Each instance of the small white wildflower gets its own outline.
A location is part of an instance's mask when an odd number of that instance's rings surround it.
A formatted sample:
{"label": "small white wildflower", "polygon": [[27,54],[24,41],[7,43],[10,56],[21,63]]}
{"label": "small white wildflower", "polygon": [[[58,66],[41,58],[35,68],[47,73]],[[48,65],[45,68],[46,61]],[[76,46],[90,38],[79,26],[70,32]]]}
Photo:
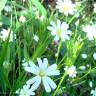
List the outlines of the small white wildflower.
{"label": "small white wildflower", "polygon": [[69,77],[73,78],[76,77],[77,71],[76,72],[76,67],[72,65],[71,67],[66,66],[64,69],[67,73],[69,76]]}
{"label": "small white wildflower", "polygon": [[94,60],[96,60],[96,51],[93,55]]}
{"label": "small white wildflower", "polygon": [[82,58],[85,59],[87,58],[87,54],[81,54]]}
{"label": "small white wildflower", "polygon": [[89,81],[89,86],[92,87],[93,85],[92,81]]}
{"label": "small white wildflower", "polygon": [[[7,29],[2,29],[2,31],[0,33],[0,38],[4,41],[7,39],[10,31],[10,29],[6,30]],[[12,42],[13,40],[13,31],[11,31],[9,42]]]}
{"label": "small white wildflower", "polygon": [[11,6],[7,5],[4,7],[4,10],[7,12],[11,12],[12,10]]}
{"label": "small white wildflower", "polygon": [[20,96],[31,96],[36,94],[33,92],[34,90],[30,88],[30,85],[24,85],[22,89],[18,89],[16,92],[16,94],[18,94]]}
{"label": "small white wildflower", "polygon": [[95,90],[91,90],[91,92],[92,96],[96,96],[96,87]]}
{"label": "small white wildflower", "polygon": [[33,85],[30,87],[34,90],[35,90],[40,86],[41,82],[42,82],[46,91],[47,92],[51,92],[51,88],[54,89],[56,88],[56,84],[54,82],[49,76],[58,75],[60,74],[59,70],[57,70],[57,66],[58,65],[54,64],[48,67],[48,61],[45,57],[43,60],[43,61],[39,58],[37,58],[38,64],[40,66],[36,66],[33,62],[29,63],[31,62],[27,63],[30,65],[26,66],[28,67],[24,66],[25,71],[32,73],[35,75],[36,75],[36,76],[28,80],[27,83],[27,84],[31,85],[29,84]]}
{"label": "small white wildflower", "polygon": [[50,24],[52,26],[48,26],[47,29],[51,31],[51,35],[54,36],[54,41],[56,41],[56,42],[60,40],[61,38],[62,41],[69,40],[70,39],[71,31],[69,29],[68,31],[69,25],[64,22],[61,23],[60,20],[57,20],[57,24],[54,23],[56,22],[51,21]]}
{"label": "small white wildflower", "polygon": [[85,25],[87,26],[83,27],[83,31],[87,33],[87,36],[89,40],[94,40],[95,37],[96,39],[96,28],[90,25]]}
{"label": "small white wildflower", "polygon": [[59,11],[60,13],[64,13],[67,17],[68,15],[69,14],[73,15],[75,13],[76,9],[75,10],[76,5],[71,2],[73,1],[69,0],[57,0],[56,5],[57,3],[56,8],[60,10]]}
{"label": "small white wildflower", "polygon": [[81,70],[85,70],[87,68],[84,66],[80,66],[79,69]]}
{"label": "small white wildflower", "polygon": [[39,39],[40,38],[36,35],[34,35],[34,39],[37,43]]}
{"label": "small white wildflower", "polygon": [[27,20],[26,19],[22,14],[19,19],[20,22],[23,23]]}

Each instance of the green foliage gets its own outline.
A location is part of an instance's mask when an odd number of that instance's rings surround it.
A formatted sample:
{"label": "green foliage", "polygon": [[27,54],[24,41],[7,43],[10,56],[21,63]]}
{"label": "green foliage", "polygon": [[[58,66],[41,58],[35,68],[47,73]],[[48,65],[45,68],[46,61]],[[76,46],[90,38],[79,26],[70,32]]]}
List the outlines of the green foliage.
{"label": "green foliage", "polygon": [[[11,96],[15,96],[17,90],[21,88],[25,85],[26,81],[35,76],[25,71],[23,66],[22,65],[22,64],[31,60],[37,65],[37,58],[41,58],[42,59],[46,57],[49,61],[49,65],[56,63],[58,67],[58,70],[60,70],[60,76],[54,77],[51,78],[56,82],[57,88],[51,91],[51,93],[47,93],[41,83],[40,87],[36,91],[36,95],[41,96],[68,96],[66,95],[75,96],[90,96],[90,91],[96,87],[96,81],[95,83],[96,75],[96,61],[93,57],[93,55],[96,51],[96,39],[90,40],[86,37],[88,33],[84,33],[82,28],[87,24],[91,25],[96,27],[96,20],[93,19],[96,15],[92,10],[91,14],[88,9],[88,14],[86,11],[88,6],[84,4],[87,3],[90,5],[88,0],[75,0],[80,2],[81,5],[76,9],[80,10],[75,13],[77,14],[65,16],[63,13],[59,13],[54,7],[50,5],[50,2],[48,2],[48,7],[43,0],[28,0],[24,2],[22,1],[24,0],[0,0],[0,93],[5,94],[7,94]],[[49,26],[51,21],[55,22],[55,24],[58,18],[61,22],[67,22],[69,26],[68,30],[72,30],[72,34],[67,36],[71,36],[69,40],[62,41],[61,39],[57,42],[54,41],[54,37],[47,27]],[[74,78],[70,78],[64,68],[67,66],[69,67],[74,66],[76,66],[77,76]],[[7,38],[4,40],[1,38],[2,34],[2,32],[1,34],[2,29],[11,29],[9,33]],[[5,5],[7,5],[11,6],[12,10],[11,12],[6,12],[6,10],[4,10]],[[85,54],[83,53],[87,54],[87,58],[82,58],[82,54]],[[86,69],[82,70],[81,71],[80,66],[85,66]],[[93,83],[92,87],[89,86],[89,81],[92,81]],[[35,35],[38,36],[37,41],[34,38]],[[10,41],[11,33],[12,33],[12,41]],[[20,21],[21,16],[25,17]],[[76,23],[79,19],[79,24],[76,25]],[[59,35],[58,31],[56,34]],[[13,33],[11,32],[12,29]]]}

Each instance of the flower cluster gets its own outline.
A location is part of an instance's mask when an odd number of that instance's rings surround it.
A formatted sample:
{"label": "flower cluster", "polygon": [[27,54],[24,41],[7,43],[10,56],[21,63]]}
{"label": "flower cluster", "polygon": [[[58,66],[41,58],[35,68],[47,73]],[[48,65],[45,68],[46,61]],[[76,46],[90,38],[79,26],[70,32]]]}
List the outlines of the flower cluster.
{"label": "flower cluster", "polygon": [[[47,58],[44,58],[43,61],[39,58],[37,58],[38,64],[38,66],[33,63],[33,62],[29,60],[29,62],[25,62],[23,65],[24,68],[26,72],[27,72],[31,73],[35,75],[36,76],[30,79],[25,83],[28,85],[32,85],[30,89],[31,90],[32,88],[32,91],[36,90],[36,88],[37,90],[41,83],[42,84],[43,84],[46,91],[47,92],[51,92],[51,88],[54,89],[56,88],[56,83],[55,85],[54,81],[49,77],[55,75],[60,75],[59,69],[58,71],[57,69],[57,65],[55,64],[50,65],[52,66],[48,66],[48,62]],[[21,90],[20,93],[23,93],[21,91],[23,90]]]}
{"label": "flower cluster", "polygon": [[[70,95],[75,96],[83,95],[90,96],[88,95],[96,96],[96,85],[95,81],[96,77],[96,34],[96,1],[93,5],[93,0],[91,5],[89,2],[90,0],[0,0],[0,93],[3,92],[5,96],[8,90],[8,95],[25,96],[34,96],[32,95],[41,96],[62,96],[62,95],[66,96]],[[76,92],[78,88],[80,92]],[[48,57],[49,59],[51,61],[48,61]],[[73,88],[73,90],[70,89]],[[81,90],[84,89],[84,91]]]}

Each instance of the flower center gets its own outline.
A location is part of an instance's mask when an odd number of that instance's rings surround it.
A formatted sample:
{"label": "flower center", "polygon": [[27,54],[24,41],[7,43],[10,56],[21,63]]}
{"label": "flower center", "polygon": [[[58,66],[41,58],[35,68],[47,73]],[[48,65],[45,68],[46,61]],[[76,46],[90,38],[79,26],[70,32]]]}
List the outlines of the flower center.
{"label": "flower center", "polygon": [[44,71],[40,71],[39,75],[42,77],[46,75]]}
{"label": "flower center", "polygon": [[61,29],[58,29],[57,31],[57,35],[60,36],[61,36]]}
{"label": "flower center", "polygon": [[27,96],[27,94],[25,92],[21,95],[26,96]]}
{"label": "flower center", "polygon": [[63,9],[64,11],[68,11],[69,10],[69,6],[65,5],[64,4]]}

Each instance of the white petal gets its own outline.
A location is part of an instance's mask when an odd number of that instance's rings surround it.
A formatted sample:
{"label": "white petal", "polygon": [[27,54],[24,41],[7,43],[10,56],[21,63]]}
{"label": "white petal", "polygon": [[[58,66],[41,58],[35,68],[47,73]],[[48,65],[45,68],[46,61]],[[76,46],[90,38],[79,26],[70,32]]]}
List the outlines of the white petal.
{"label": "white petal", "polygon": [[57,69],[57,65],[55,64],[51,64],[53,65],[49,66],[47,70],[50,71]]}
{"label": "white petal", "polygon": [[48,76],[56,75],[60,75],[60,71],[59,70],[56,70],[52,71],[48,71],[46,72]]}
{"label": "white petal", "polygon": [[44,58],[43,61],[43,66],[45,70],[48,66],[48,62],[47,58]]}
{"label": "white petal", "polygon": [[68,23],[67,25],[64,21],[61,26],[62,31],[63,30],[67,30],[69,28]]}
{"label": "white petal", "polygon": [[38,78],[38,76],[36,76],[32,78],[27,81],[26,84],[30,84],[29,85],[34,83],[34,81],[35,83]]}
{"label": "white petal", "polygon": [[19,94],[20,93],[20,89],[16,90],[16,93]]}
{"label": "white petal", "polygon": [[46,28],[51,31],[54,29],[53,27],[49,26]]}
{"label": "white petal", "polygon": [[46,77],[48,82],[52,89],[55,89],[56,87],[56,85],[53,80],[48,77]]}
{"label": "white petal", "polygon": [[39,73],[39,69],[34,63],[33,66],[29,67],[24,67],[25,71],[32,73],[37,75]]}
{"label": "white petal", "polygon": [[31,90],[30,95],[35,95],[35,92],[32,92]]}
{"label": "white petal", "polygon": [[26,95],[27,96],[35,95],[35,92],[32,91],[34,90],[28,89],[22,91],[25,92],[20,96],[23,96],[25,93]]}
{"label": "white petal", "polygon": [[59,41],[59,39],[60,39],[58,35],[57,35],[54,37],[54,41]]}
{"label": "white petal", "polygon": [[49,23],[55,28],[56,28],[56,24],[52,21]]}
{"label": "white petal", "polygon": [[51,89],[47,81],[47,78],[46,77],[42,77],[44,87],[46,91],[47,92],[51,92]]}
{"label": "white petal", "polygon": [[37,89],[40,85],[41,81],[41,77],[39,75],[35,83],[31,86],[31,90],[33,90],[33,91]]}
{"label": "white petal", "polygon": [[32,67],[24,67],[25,71],[32,73]]}
{"label": "white petal", "polygon": [[32,66],[35,65],[30,59],[28,63],[31,67]]}
{"label": "white petal", "polygon": [[22,64],[24,68],[25,67],[28,67],[28,63],[26,62]]}
{"label": "white petal", "polygon": [[57,35],[56,30],[57,29],[53,29],[51,33],[52,37],[53,36]]}
{"label": "white petal", "polygon": [[42,69],[43,65],[42,67],[43,63],[42,60],[39,58],[37,58],[38,64],[40,69]]}
{"label": "white petal", "polygon": [[49,66],[46,71],[46,72],[48,76],[55,75],[60,75],[60,71],[58,69],[57,71],[57,66],[58,65],[54,64],[50,66]]}
{"label": "white petal", "polygon": [[26,84],[28,85],[24,85],[23,88],[25,90],[29,89],[30,87],[30,85]]}

